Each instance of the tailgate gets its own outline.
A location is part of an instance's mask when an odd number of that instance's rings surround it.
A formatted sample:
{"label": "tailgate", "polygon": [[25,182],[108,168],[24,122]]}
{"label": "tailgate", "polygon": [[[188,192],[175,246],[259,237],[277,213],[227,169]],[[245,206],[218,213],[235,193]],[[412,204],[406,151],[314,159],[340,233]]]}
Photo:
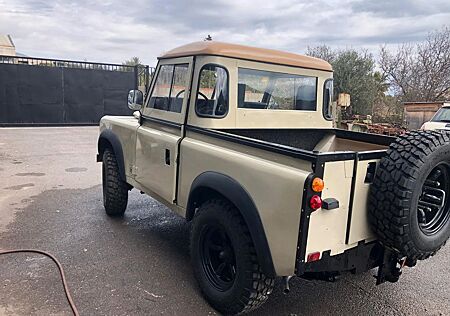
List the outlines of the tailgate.
{"label": "tailgate", "polygon": [[350,160],[325,162],[323,165],[323,178],[325,185],[322,195],[322,199],[334,198],[339,201],[339,207],[331,210],[321,209],[315,211],[310,214],[306,245],[306,249],[303,260],[306,262],[309,254],[319,252],[322,258],[323,252],[328,252],[332,256],[343,253],[347,250],[357,246],[360,241],[368,242],[376,238],[369,226],[367,214],[367,204],[370,185],[373,179],[377,164],[386,151],[373,152],[369,156],[362,153],[357,154],[355,159]]}
{"label": "tailgate", "polygon": [[370,185],[372,183],[376,168],[379,159],[369,159],[367,160],[358,160],[356,171],[354,175],[352,191],[350,198],[350,205],[348,220],[346,240],[346,244],[355,244],[362,240],[368,241],[374,239],[375,237],[369,225],[367,204]]}

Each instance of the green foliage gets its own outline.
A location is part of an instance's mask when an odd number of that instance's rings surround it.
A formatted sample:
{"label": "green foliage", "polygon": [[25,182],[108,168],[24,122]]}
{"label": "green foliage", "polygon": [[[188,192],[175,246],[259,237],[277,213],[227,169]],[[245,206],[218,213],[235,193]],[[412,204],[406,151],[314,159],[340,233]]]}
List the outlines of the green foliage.
{"label": "green foliage", "polygon": [[216,83],[216,74],[215,67],[210,67],[212,68],[204,68],[201,73],[200,80],[200,87],[203,88],[207,88],[212,89],[215,87]]}
{"label": "green foliage", "polygon": [[375,72],[375,61],[372,55],[365,51],[359,51],[352,49],[338,50],[334,50],[325,45],[315,47],[308,47],[307,51],[307,55],[323,59],[327,61],[332,65],[334,72],[334,93],[336,97],[341,93],[348,93],[351,97],[351,109],[353,114],[372,114],[372,106],[377,98],[387,90],[380,73]]}
{"label": "green foliage", "polygon": [[337,94],[342,93],[347,93],[351,95],[351,105],[354,114],[371,114],[372,110],[372,105],[376,98],[378,89],[374,74],[375,63],[372,56],[366,52],[361,53],[354,50],[347,50],[339,53],[333,62],[333,66],[335,73],[335,90]]}

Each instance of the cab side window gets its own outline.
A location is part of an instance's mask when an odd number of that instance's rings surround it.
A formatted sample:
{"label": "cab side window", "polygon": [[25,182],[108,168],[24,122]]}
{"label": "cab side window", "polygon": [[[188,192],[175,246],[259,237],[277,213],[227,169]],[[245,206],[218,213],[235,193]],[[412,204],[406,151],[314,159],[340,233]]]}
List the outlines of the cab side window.
{"label": "cab side window", "polygon": [[160,110],[175,112],[180,113],[182,108],[184,98],[189,78],[188,71],[188,64],[179,64],[175,65],[162,65],[159,70],[153,91],[150,98],[148,107]]}
{"label": "cab side window", "polygon": [[333,80],[328,78],[325,82],[324,86],[323,103],[323,113],[324,117],[328,120],[332,120],[332,110],[333,90]]}
{"label": "cab side window", "polygon": [[197,96],[195,109],[198,116],[221,118],[227,114],[228,110],[228,73],[226,69],[220,66],[210,64],[203,66],[200,72]]}

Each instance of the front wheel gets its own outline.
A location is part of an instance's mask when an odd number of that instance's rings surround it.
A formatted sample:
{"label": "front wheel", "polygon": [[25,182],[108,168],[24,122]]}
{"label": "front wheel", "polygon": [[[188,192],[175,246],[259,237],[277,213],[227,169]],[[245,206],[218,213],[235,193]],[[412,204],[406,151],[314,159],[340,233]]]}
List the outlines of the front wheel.
{"label": "front wheel", "polygon": [[203,294],[212,307],[220,312],[229,315],[245,313],[255,309],[262,305],[267,299],[273,288],[274,279],[266,276],[259,265],[253,243],[247,227],[241,215],[233,205],[225,201],[218,199],[208,201],[201,205],[193,220],[191,235],[191,256],[194,272]]}
{"label": "front wheel", "polygon": [[102,174],[103,196],[103,202],[106,213],[110,216],[122,216],[126,210],[128,198],[128,185],[120,177],[120,173],[117,160],[113,152],[108,147],[103,154]]}

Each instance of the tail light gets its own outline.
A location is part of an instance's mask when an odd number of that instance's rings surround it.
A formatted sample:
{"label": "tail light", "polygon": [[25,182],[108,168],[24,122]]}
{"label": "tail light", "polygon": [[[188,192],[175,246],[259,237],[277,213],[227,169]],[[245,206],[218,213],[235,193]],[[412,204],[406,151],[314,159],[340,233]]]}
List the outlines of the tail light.
{"label": "tail light", "polygon": [[320,258],[320,252],[316,252],[308,254],[307,258],[307,262],[309,262],[318,261]]}
{"label": "tail light", "polygon": [[320,209],[322,206],[322,201],[321,197],[317,195],[313,195],[310,200],[310,207],[314,210]]}

